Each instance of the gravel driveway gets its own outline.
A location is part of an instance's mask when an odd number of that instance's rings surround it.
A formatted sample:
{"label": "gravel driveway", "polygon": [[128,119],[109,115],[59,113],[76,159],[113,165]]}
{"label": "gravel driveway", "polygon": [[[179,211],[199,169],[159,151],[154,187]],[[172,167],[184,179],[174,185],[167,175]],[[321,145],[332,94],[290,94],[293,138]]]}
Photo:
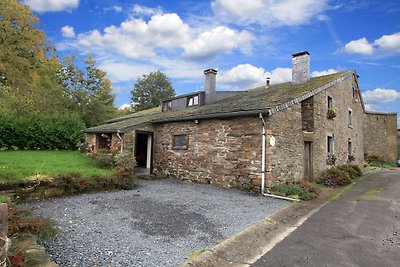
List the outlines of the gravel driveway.
{"label": "gravel driveway", "polygon": [[284,201],[258,196],[235,190],[171,180],[161,180],[151,181],[139,180],[137,188],[133,190],[108,193],[100,193],[51,199],[27,204],[37,214],[53,218],[59,223],[61,230],[56,239],[46,245],[46,249],[56,262],[62,266],[175,266],[185,261],[190,253],[212,246],[262,219],[276,211],[285,205]]}

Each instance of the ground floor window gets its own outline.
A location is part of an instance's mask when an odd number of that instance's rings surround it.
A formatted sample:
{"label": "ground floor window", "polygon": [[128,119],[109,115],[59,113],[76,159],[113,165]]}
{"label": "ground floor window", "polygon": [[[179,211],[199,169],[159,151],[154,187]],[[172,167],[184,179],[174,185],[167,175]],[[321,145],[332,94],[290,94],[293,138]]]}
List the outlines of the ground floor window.
{"label": "ground floor window", "polygon": [[111,149],[111,135],[107,134],[102,134],[98,136],[99,148],[100,149]]}
{"label": "ground floor window", "polygon": [[186,134],[180,134],[178,135],[174,135],[173,138],[173,148],[176,149],[187,149],[188,147],[188,135]]}

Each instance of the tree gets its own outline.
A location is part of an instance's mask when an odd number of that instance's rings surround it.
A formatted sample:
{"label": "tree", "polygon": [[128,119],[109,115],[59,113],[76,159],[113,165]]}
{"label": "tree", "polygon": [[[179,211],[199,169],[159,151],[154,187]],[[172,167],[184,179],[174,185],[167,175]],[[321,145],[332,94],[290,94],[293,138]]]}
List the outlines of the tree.
{"label": "tree", "polygon": [[0,4],[0,82],[7,85],[24,89],[31,86],[36,70],[46,59],[46,52],[52,49],[46,45],[46,36],[44,32],[36,28],[40,20],[33,15],[30,9],[26,6],[21,4],[16,0],[2,0]]}
{"label": "tree", "polygon": [[175,96],[175,92],[168,77],[160,71],[152,72],[148,74],[138,78],[135,84],[134,83],[134,88],[131,92],[131,100],[136,103],[135,107],[135,111],[139,111],[155,107],[160,105],[161,101],[171,97]]}
{"label": "tree", "polygon": [[112,93],[111,81],[106,77],[106,73],[96,66],[96,62],[90,53],[89,53],[84,61],[84,70],[79,69],[76,65],[76,60],[75,56],[70,56],[65,58],[63,66],[59,73],[59,78],[64,88],[64,93],[68,99],[68,109],[74,111],[78,112],[81,116],[87,127],[95,126],[111,118],[115,115],[116,109],[113,104],[114,100],[114,96]]}
{"label": "tree", "polygon": [[0,6],[0,105],[11,112],[22,116],[33,113],[44,112],[65,112],[64,100],[61,88],[58,82],[56,74],[61,65],[58,59],[53,55],[54,49],[46,44],[46,36],[44,32],[36,28],[39,22],[38,18],[34,16],[28,7],[20,3],[16,0],[1,0]]}

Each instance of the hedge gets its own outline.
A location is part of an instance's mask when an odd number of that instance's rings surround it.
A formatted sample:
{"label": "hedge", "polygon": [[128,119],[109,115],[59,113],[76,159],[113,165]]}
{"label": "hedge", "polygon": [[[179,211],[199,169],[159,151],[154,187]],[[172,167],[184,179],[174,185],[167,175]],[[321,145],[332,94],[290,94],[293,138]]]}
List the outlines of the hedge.
{"label": "hedge", "polygon": [[78,143],[82,141],[83,135],[84,124],[81,119],[77,114],[34,114],[25,117],[21,117],[5,112],[0,112],[0,149],[3,150],[11,149],[42,150],[65,149],[76,149]]}

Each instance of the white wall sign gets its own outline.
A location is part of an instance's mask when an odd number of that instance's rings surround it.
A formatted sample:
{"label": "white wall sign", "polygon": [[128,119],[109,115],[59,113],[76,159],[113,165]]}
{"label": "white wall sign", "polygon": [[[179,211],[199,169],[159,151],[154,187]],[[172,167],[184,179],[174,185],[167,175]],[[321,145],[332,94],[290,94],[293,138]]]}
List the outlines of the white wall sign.
{"label": "white wall sign", "polygon": [[274,136],[271,136],[269,142],[272,147],[275,146],[276,142],[276,140]]}

